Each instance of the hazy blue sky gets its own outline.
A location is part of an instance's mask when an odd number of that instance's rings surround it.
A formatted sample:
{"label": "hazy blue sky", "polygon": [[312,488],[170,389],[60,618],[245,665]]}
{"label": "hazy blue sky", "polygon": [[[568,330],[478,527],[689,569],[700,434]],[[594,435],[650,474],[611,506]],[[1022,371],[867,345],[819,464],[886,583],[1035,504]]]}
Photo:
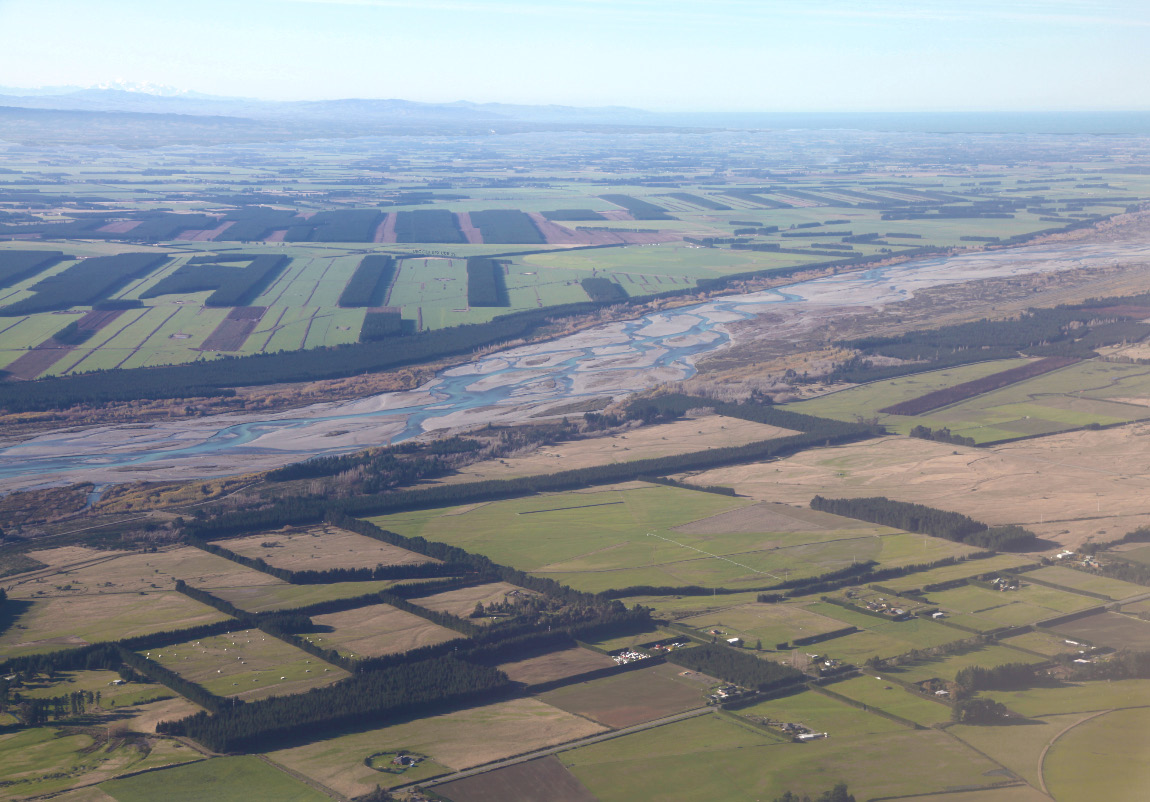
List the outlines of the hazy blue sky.
{"label": "hazy blue sky", "polygon": [[86,85],[117,80],[161,83],[205,93],[283,99],[360,97],[634,106],[658,110],[800,111],[819,110],[1021,110],[1150,109],[1150,2],[1143,0],[793,0],[215,0],[0,0],[0,86]]}

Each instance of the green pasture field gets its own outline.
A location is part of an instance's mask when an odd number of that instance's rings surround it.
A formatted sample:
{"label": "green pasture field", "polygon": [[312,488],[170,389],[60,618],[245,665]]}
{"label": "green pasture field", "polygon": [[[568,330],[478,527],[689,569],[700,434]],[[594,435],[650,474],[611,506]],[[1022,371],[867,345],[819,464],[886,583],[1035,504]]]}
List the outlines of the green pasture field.
{"label": "green pasture field", "polygon": [[[939,791],[949,787],[990,785],[999,778],[983,775],[998,766],[942,732],[916,732],[902,727],[899,731],[854,737],[836,737],[804,744],[784,744],[718,716],[706,715],[559,754],[559,758],[601,802],[624,802],[651,797],[651,789],[657,789],[661,802],[697,802],[700,788],[706,788],[706,798],[723,802],[775,798],[787,790],[815,796],[839,781],[846,781],[852,794],[862,799]],[[899,755],[899,770],[891,771],[890,755]]]}
{"label": "green pasture field", "polygon": [[201,685],[216,695],[249,699],[303,692],[348,677],[348,673],[259,630],[250,629],[139,652],[184,678]]}
{"label": "green pasture field", "polygon": [[1042,771],[1047,786],[1052,795],[1061,802],[1077,802],[1097,799],[1120,800],[1136,800],[1144,798],[1150,783],[1150,744],[1146,737],[1150,722],[1150,710],[1145,709],[1115,710],[1083,722],[1072,729],[1057,740],[1043,762]]}
{"label": "green pasture field", "polygon": [[1115,552],[1115,555],[1127,560],[1146,565],[1150,565],[1150,545],[1145,545],[1129,550],[1124,550],[1119,552]]}
{"label": "green pasture field", "polygon": [[1023,579],[1032,578],[1052,583],[1070,590],[1080,590],[1105,595],[1114,600],[1120,600],[1147,593],[1147,587],[1093,574],[1062,566],[1049,566],[1023,575]]}
{"label": "green pasture field", "polygon": [[801,724],[815,732],[826,732],[832,738],[851,738],[905,731],[905,726],[889,719],[860,709],[826,695],[805,689],[798,693],[740,708],[735,713],[755,723],[763,723],[763,719]]}
{"label": "green pasture field", "polygon": [[1128,680],[1098,681],[1071,683],[1050,687],[1039,687],[1018,691],[985,691],[981,693],[1004,704],[1011,710],[1028,717],[1039,717],[1068,713],[1082,713],[1125,708],[1150,707],[1150,680],[1133,679]]}
{"label": "green pasture field", "polygon": [[1080,648],[1066,643],[1066,638],[1057,634],[1041,631],[1031,631],[1023,634],[1001,638],[1000,643],[1020,649],[1026,649],[1048,657],[1053,657],[1057,655],[1077,653]]}
{"label": "green pasture field", "polygon": [[[377,784],[385,788],[486,763],[577,739],[603,731],[600,725],[557,709],[535,699],[520,698],[338,736],[272,752],[269,756],[277,762],[348,796],[357,796],[373,790]],[[374,770],[363,763],[374,753],[402,750],[430,757],[428,761],[411,773],[391,774]]]}
{"label": "green pasture field", "polygon": [[929,593],[930,600],[948,614],[952,623],[984,631],[1011,626],[1021,626],[1099,605],[1099,600],[1038,585],[1025,585],[1018,591],[995,591],[971,585]]}
{"label": "green pasture field", "polygon": [[[774,649],[776,644],[833,631],[844,628],[844,623],[811,612],[798,604],[791,603],[765,604],[754,602],[701,615],[680,619],[678,623],[694,628],[701,636],[709,638],[711,629],[720,629],[725,637],[740,637],[749,645],[761,640],[764,649]],[[816,649],[820,646],[816,644],[805,648]]]}
{"label": "green pasture field", "polygon": [[145,682],[132,682],[116,685],[111,684],[120,678],[118,672],[103,670],[61,672],[57,677],[49,681],[25,682],[18,692],[25,698],[47,698],[82,691],[100,694],[100,707],[106,709],[137,705],[172,698],[176,695],[164,686]]}
{"label": "green pasture field", "polygon": [[129,742],[97,742],[91,734],[48,727],[37,727],[6,733],[0,737],[0,766],[4,767],[4,798],[21,799],[60,792],[79,784],[97,782],[122,773],[160,767],[169,764],[200,760],[200,755],[192,749],[178,742],[166,740],[152,741],[150,753],[144,754]]}
{"label": "green pasture field", "polygon": [[1024,364],[1026,360],[1000,360],[871,383],[787,406],[799,412],[842,420],[854,420],[857,416],[876,417],[892,430],[905,434],[918,424],[933,428],[948,427],[954,434],[971,437],[978,443],[1005,441],[1027,435],[1052,433],[1095,423],[1106,425],[1150,417],[1145,407],[1119,400],[1150,394],[1150,367],[1092,361],[1080,363],[921,415],[913,416],[885,415],[877,411],[898,402]]}
{"label": "green pasture field", "polygon": [[901,680],[914,683],[933,678],[937,678],[952,681],[962,669],[973,666],[988,668],[1013,663],[1024,663],[1029,664],[1043,662],[1044,658],[1014,649],[1008,645],[988,644],[961,654],[947,656],[940,659],[925,660],[892,668],[883,669],[884,675],[888,674]]}
{"label": "green pasture field", "polygon": [[859,702],[870,708],[875,708],[928,727],[934,724],[950,720],[951,710],[948,705],[932,701],[905,690],[899,685],[884,678],[866,675],[825,686],[829,690]]}
{"label": "green pasture field", "polygon": [[1041,787],[1040,782],[1041,767],[1039,761],[1043,751],[1066,728],[1072,726],[1083,718],[1083,714],[1073,713],[1017,721],[996,726],[956,724],[948,728],[947,732],[1001,763],[1034,787]]}
{"label": "green pasture field", "polygon": [[1002,553],[988,558],[964,561],[954,565],[933,569],[883,581],[881,584],[896,591],[914,590],[929,585],[973,577],[1033,563],[1033,559],[1019,555]]}
{"label": "green pasture field", "polygon": [[141,593],[137,594],[115,594],[56,597],[33,600],[27,609],[17,614],[13,623],[0,636],[0,650],[7,657],[44,653],[97,642],[114,641],[155,632],[206,624],[225,619],[226,615],[176,592]]}
{"label": "green pasture field", "polygon": [[118,802],[153,802],[159,798],[169,802],[197,802],[208,799],[224,802],[325,802],[330,798],[251,755],[214,758],[189,765],[102,783],[100,789]]}
{"label": "green pasture field", "polygon": [[376,580],[314,585],[271,584],[254,587],[232,587],[213,590],[214,594],[234,604],[247,612],[262,612],[270,610],[279,610],[305,606],[324,601],[353,597],[382,591],[398,583],[388,580]]}
{"label": "green pasture field", "polygon": [[[446,542],[589,592],[634,585],[676,586],[763,587],[790,577],[810,576],[881,555],[889,538],[875,536],[891,530],[879,527],[801,532],[776,532],[698,535],[672,530],[677,526],[746,506],[748,501],[676,488],[648,485],[629,489],[563,493],[496,502],[461,513],[454,507],[371,518],[377,525],[402,534]],[[906,535],[908,540],[893,541],[890,551],[898,558],[914,561],[938,548],[934,539]]]}

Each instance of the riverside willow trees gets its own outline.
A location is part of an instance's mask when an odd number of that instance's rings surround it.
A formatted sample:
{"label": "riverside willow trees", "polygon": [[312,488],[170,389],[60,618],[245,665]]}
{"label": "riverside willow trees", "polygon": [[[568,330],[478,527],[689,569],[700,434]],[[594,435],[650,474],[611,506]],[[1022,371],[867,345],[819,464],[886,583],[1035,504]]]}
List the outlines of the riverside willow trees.
{"label": "riverside willow trees", "polygon": [[894,501],[884,497],[873,497],[850,499],[828,499],[816,495],[810,502],[811,509],[859,519],[869,522],[942,538],[986,549],[1017,551],[1035,548],[1038,538],[1033,532],[1014,525],[992,527],[963,515],[918,504]]}

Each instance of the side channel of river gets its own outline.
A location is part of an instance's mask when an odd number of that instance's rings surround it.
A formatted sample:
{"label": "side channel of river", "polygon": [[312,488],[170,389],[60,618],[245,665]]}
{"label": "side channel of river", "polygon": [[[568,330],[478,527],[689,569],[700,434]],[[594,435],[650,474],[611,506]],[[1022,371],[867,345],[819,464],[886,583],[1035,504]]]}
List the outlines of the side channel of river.
{"label": "side channel of river", "polygon": [[776,290],[727,297],[627,321],[610,323],[545,343],[513,348],[444,371],[421,388],[343,402],[323,403],[270,415],[225,415],[145,425],[107,426],[55,431],[0,449],[0,491],[85,481],[100,485],[143,480],[193,479],[265,470],[314,456],[329,455],[404,440],[432,430],[492,422],[505,423],[524,420],[580,399],[623,396],[661,384],[691,377],[698,358],[730,344],[729,324],[772,310],[777,332],[762,326],[755,336],[784,336],[797,325],[812,326],[840,316],[905,300],[921,289],[981,279],[1148,260],[1150,246],[1124,243],[1038,246],[919,261],[803,282]]}

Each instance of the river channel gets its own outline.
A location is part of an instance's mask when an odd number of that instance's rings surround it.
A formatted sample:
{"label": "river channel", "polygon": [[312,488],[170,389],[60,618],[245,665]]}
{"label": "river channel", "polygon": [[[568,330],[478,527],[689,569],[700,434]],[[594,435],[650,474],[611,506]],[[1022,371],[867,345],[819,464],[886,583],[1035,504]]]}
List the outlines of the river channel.
{"label": "river channel", "polygon": [[335,454],[409,439],[430,431],[480,424],[522,421],[583,399],[617,397],[693,376],[696,360],[733,342],[729,324],[771,311],[773,323],[757,329],[755,337],[785,336],[797,326],[820,326],[832,318],[903,301],[921,289],[982,279],[1149,260],[1150,246],[1139,243],[1058,244],[923,260],[812,280],[769,291],[720,298],[622,322],[613,322],[544,343],[511,348],[443,371],[420,388],[348,401],[321,403],[273,414],[233,414],[157,423],[64,429],[19,442],[0,443],[0,492],[85,481],[101,485],[144,480],[195,479],[265,470],[310,457]]}

